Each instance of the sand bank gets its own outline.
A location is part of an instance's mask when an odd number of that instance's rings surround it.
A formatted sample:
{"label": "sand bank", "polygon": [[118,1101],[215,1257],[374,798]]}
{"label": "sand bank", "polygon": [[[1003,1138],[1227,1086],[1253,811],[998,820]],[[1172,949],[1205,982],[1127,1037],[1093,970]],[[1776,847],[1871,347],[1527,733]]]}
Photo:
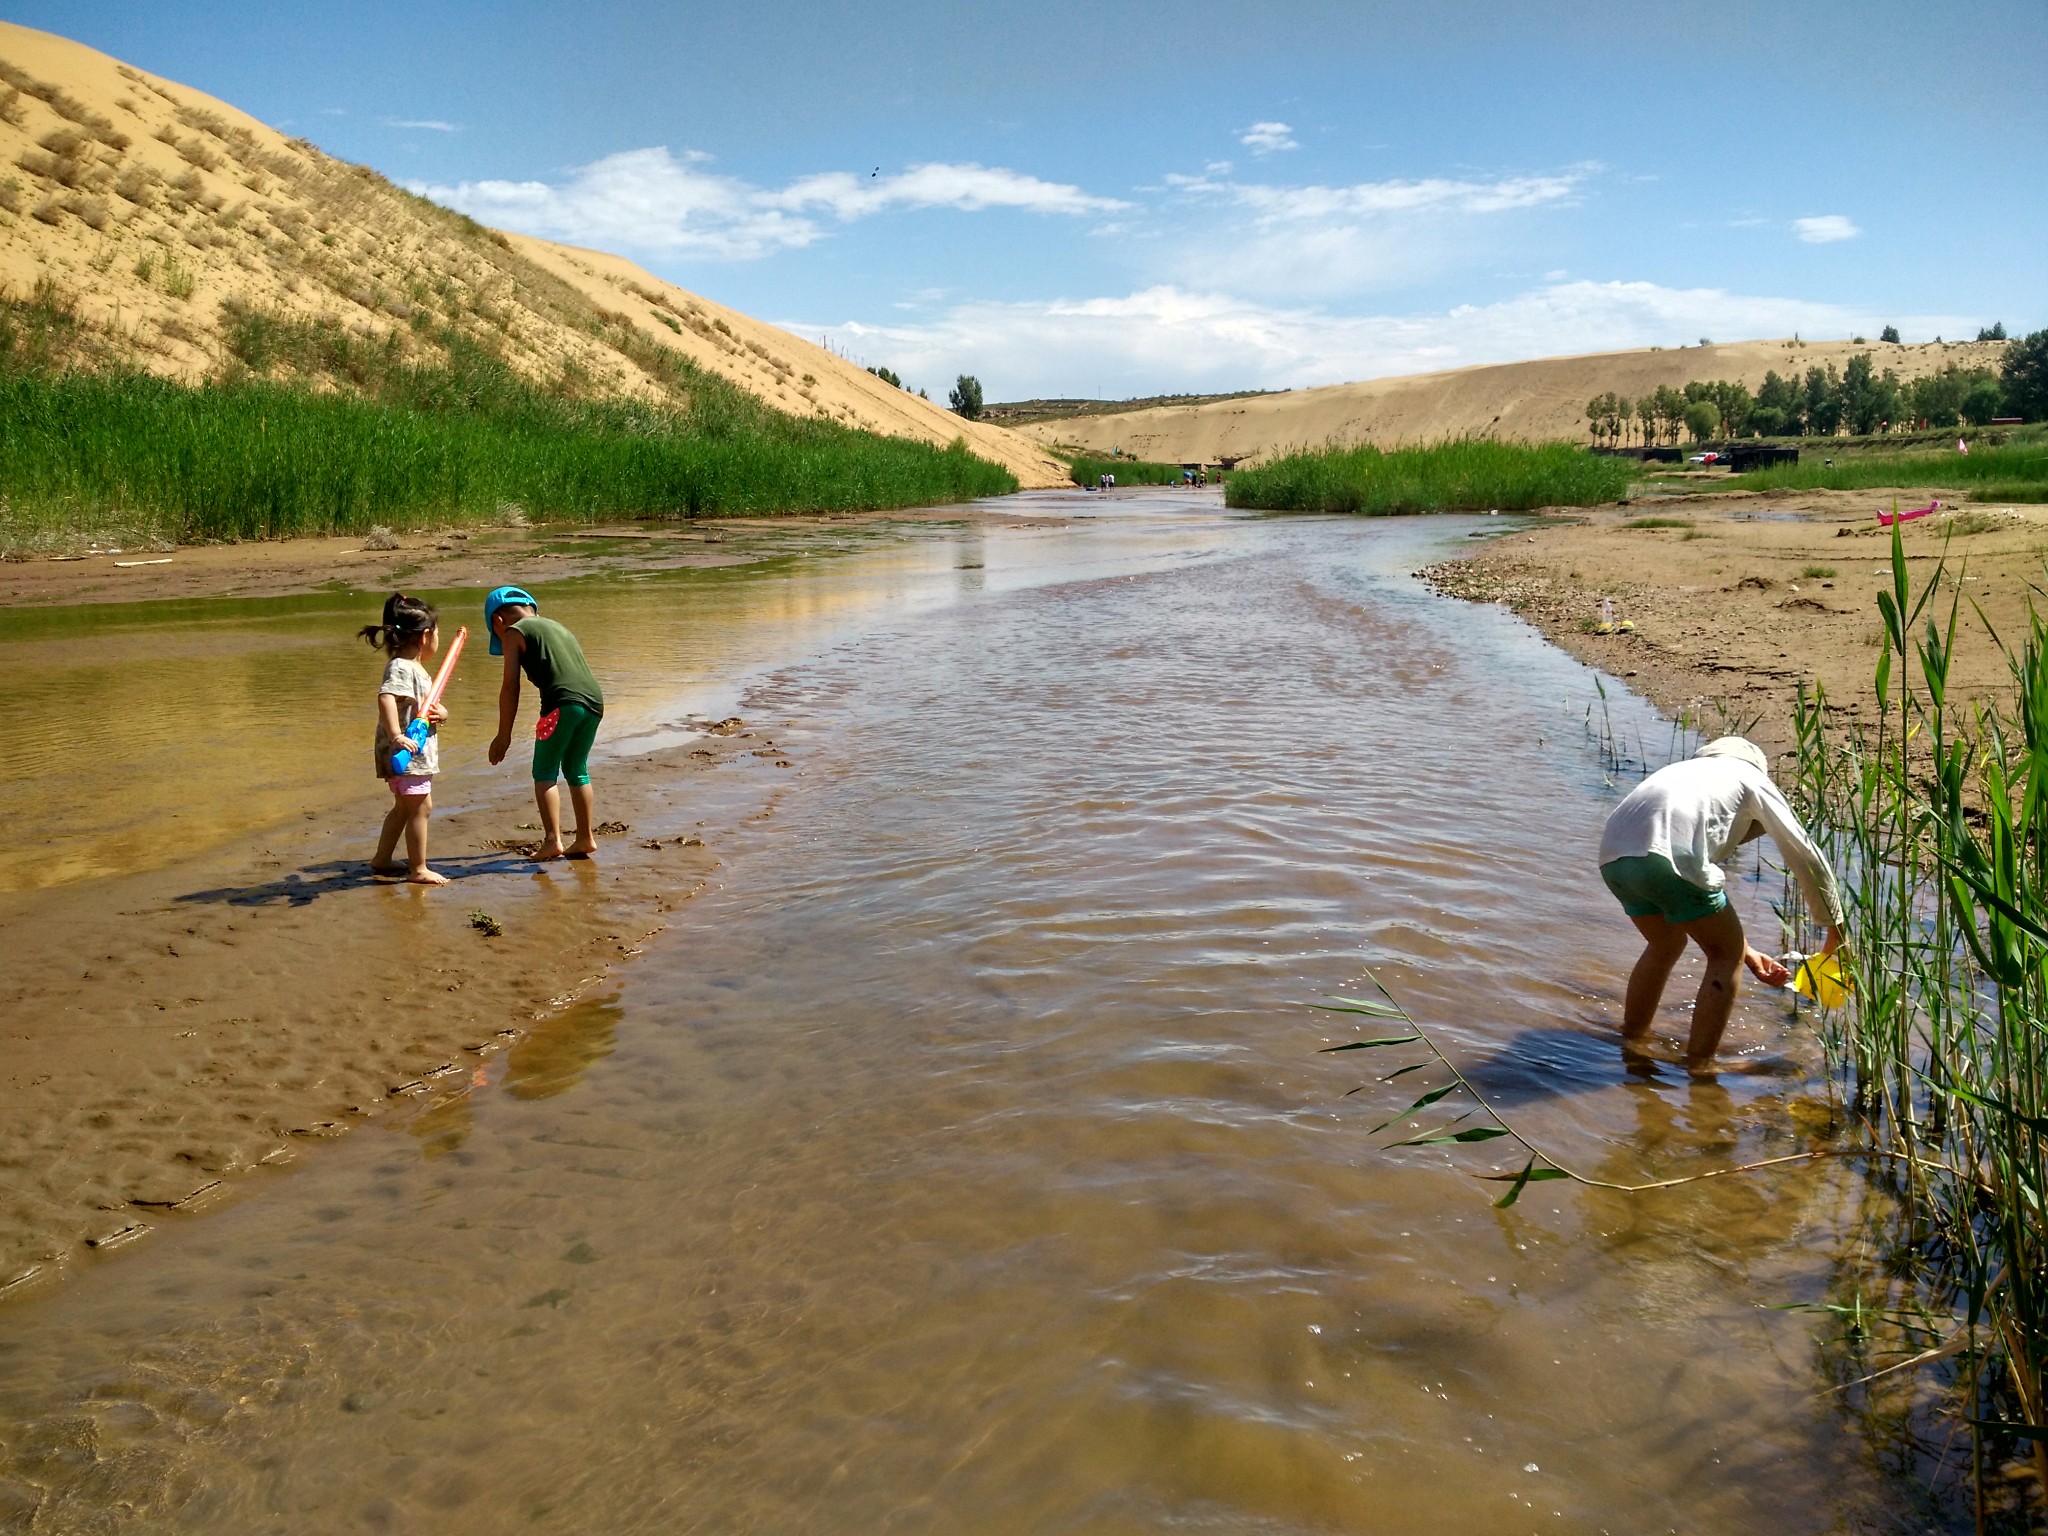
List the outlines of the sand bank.
{"label": "sand bank", "polygon": [[[1815,492],[1777,495],[1715,494],[1670,497],[1540,522],[1474,548],[1472,556],[1424,572],[1437,591],[1471,600],[1503,603],[1538,625],[1553,642],[1622,680],[1669,712],[1692,709],[1705,727],[1747,728],[1778,751],[1790,744],[1798,686],[1819,684],[1850,720],[1874,721],[1871,685],[1883,635],[1875,594],[1890,583],[1890,541],[1875,518],[1894,504],[1892,492]],[[2030,584],[2039,582],[2048,545],[2048,508],[1972,506],[1904,524],[1904,545],[1916,584],[1928,578],[1946,550],[1949,574],[1964,597],[1953,689],[1967,698],[2000,694],[2008,672],[1977,611],[2008,640],[2024,635]],[[1593,634],[1603,597],[1612,599],[1616,618],[1634,621],[1633,633]],[[1910,489],[1896,494],[1900,507],[1926,506],[1934,492]],[[1680,526],[1629,526],[1647,520]]]}

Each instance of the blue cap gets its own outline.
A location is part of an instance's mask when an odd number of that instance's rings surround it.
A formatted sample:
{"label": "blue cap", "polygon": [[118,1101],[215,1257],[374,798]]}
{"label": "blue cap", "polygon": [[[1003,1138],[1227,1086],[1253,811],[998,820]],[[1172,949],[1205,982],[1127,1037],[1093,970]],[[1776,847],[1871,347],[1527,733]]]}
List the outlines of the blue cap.
{"label": "blue cap", "polygon": [[484,608],[486,629],[489,636],[489,653],[497,657],[503,654],[501,639],[495,631],[494,620],[499,609],[509,603],[525,605],[538,611],[538,601],[521,587],[506,585],[490,590],[485,599]]}

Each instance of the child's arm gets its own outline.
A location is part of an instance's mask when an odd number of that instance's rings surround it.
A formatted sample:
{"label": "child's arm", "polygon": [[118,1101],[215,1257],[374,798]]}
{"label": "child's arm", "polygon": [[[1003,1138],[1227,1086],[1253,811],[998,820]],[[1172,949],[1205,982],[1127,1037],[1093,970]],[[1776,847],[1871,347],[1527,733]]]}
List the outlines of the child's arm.
{"label": "child's arm", "polygon": [[396,745],[405,745],[406,739],[400,716],[398,696],[381,692],[378,697],[378,707],[382,726],[387,739]]}
{"label": "child's arm", "polygon": [[517,716],[520,693],[520,678],[519,657],[523,639],[519,632],[508,628],[502,635],[504,668],[499,697],[499,729],[489,747],[488,760],[494,766],[502,762],[508,753]]}

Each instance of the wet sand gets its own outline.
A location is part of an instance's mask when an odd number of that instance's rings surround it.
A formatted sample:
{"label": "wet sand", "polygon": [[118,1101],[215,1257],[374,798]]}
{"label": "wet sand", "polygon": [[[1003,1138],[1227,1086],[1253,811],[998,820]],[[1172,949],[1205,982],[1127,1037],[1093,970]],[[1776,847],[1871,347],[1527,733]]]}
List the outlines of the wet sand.
{"label": "wet sand", "polygon": [[[532,839],[535,810],[522,773],[507,771],[501,792],[434,820],[431,862],[454,883],[435,891],[371,877],[365,861],[375,822],[353,808],[315,816],[256,840],[145,874],[0,897],[10,957],[0,993],[0,1149],[0,1292],[54,1278],[68,1261],[142,1237],[155,1225],[229,1196],[249,1170],[291,1162],[301,1142],[333,1135],[431,1086],[461,1080],[540,1017],[562,1007],[666,924],[668,914],[700,890],[716,865],[702,825],[710,776],[790,772],[756,756],[763,736],[753,730],[601,766],[599,815],[631,829],[602,839],[595,860],[539,864],[490,843]],[[471,925],[471,911],[487,912],[504,930],[493,938]]]}
{"label": "wet sand", "polygon": [[[1889,533],[1877,527],[1876,512],[1892,508],[1894,493],[1867,491],[1760,495],[1721,493],[1664,496],[1582,514],[1560,514],[1475,545],[1469,557],[1435,565],[1422,574],[1440,593],[1508,607],[1539,626],[1548,639],[1648,696],[1670,715],[1689,710],[1703,729],[1745,729],[1779,752],[1791,745],[1798,685],[1819,685],[1848,721],[1875,724],[1870,694],[1883,633],[1875,595],[1891,586]],[[1964,698],[2000,696],[2009,673],[1982,620],[2011,642],[2025,636],[2028,598],[2039,593],[2048,546],[2048,507],[1944,503],[1944,511],[1903,525],[1903,540],[1917,592],[1946,552],[1951,582],[1933,609],[1946,617],[1950,592],[1963,595],[1953,687]],[[1635,622],[1633,632],[1596,635],[1603,597],[1612,599],[1615,617]],[[1937,493],[1911,489],[1895,494],[1900,509],[1925,506]],[[1630,528],[1639,519],[1684,520],[1690,527]]]}
{"label": "wet sand", "polygon": [[[0,565],[0,599],[23,621],[0,633],[0,647],[44,656],[55,645],[75,671],[52,674],[62,699],[30,701],[56,736],[9,749],[10,809],[22,832],[11,860],[0,859],[0,923],[9,951],[0,997],[0,1298],[42,1288],[72,1267],[236,1194],[248,1172],[290,1163],[303,1145],[467,1077],[540,1018],[558,1012],[661,928],[716,870],[719,837],[804,770],[773,721],[720,729],[669,704],[689,635],[661,617],[670,590],[702,610],[712,580],[727,594],[694,623],[723,631],[745,612],[780,636],[828,634],[840,606],[877,603],[944,553],[928,539],[991,521],[1026,530],[1060,525],[1023,507],[1010,517],[981,508],[671,527],[504,531],[465,539],[408,535],[403,551],[365,555],[346,541],[293,541],[178,551],[172,566],[114,568],[113,558]],[[535,708],[529,692],[511,760],[495,771],[480,763],[498,670],[479,643],[462,665],[432,830],[431,863],[455,883],[433,892],[371,877],[365,862],[386,802],[367,769],[367,721],[377,659],[349,638],[356,605],[371,619],[379,589],[440,590],[522,579],[577,614],[607,613],[619,671],[596,770],[600,820],[630,829],[603,837],[597,860],[536,865],[509,847],[538,837],[522,747]],[[370,594],[314,613],[204,600],[334,592],[340,583]],[[867,587],[822,590],[814,572],[847,551],[869,551]],[[247,733],[252,759],[222,762],[194,721]],[[471,925],[473,910],[498,920],[499,937]]]}

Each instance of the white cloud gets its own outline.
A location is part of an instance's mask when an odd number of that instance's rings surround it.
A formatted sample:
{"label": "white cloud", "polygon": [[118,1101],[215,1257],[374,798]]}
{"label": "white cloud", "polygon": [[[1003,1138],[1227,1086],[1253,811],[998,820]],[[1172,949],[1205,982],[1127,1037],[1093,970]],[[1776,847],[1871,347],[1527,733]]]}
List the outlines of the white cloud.
{"label": "white cloud", "polygon": [[[956,304],[928,322],[878,325],[784,323],[806,337],[829,333],[846,351],[923,381],[976,373],[995,399],[1066,395],[1103,388],[1119,396],[1192,389],[1297,387],[1548,356],[1690,342],[1701,335],[1756,337],[1873,334],[1883,317],[1829,304],[1646,283],[1575,281],[1551,283],[1495,303],[1408,314],[1346,314],[1322,306],[1263,304],[1221,293],[1162,285],[1115,297],[1014,304],[974,301]],[[1953,315],[1903,319],[1916,331],[1951,334],[1967,322]]]}
{"label": "white cloud", "polygon": [[1259,155],[1299,148],[1298,142],[1292,137],[1292,129],[1284,122],[1268,121],[1255,123],[1240,136],[1240,142]]}
{"label": "white cloud", "polygon": [[407,119],[385,118],[380,120],[383,125],[394,129],[431,131],[445,133],[455,133],[461,131],[459,125],[445,120],[429,119]]}
{"label": "white cloud", "polygon": [[1440,276],[1453,269],[1494,259],[1494,246],[1508,231],[1487,232],[1482,223],[1506,215],[1573,205],[1598,167],[1588,164],[1546,174],[1499,177],[1398,179],[1339,185],[1288,185],[1230,180],[1226,174],[1172,175],[1164,178],[1172,196],[1206,205],[1199,220],[1178,220],[1163,277],[1193,288],[1208,288],[1223,274],[1232,290],[1278,299],[1325,299]]}
{"label": "white cloud", "polygon": [[842,171],[804,177],[780,193],[761,194],[765,204],[792,209],[821,208],[846,221],[893,207],[947,207],[968,211],[1001,207],[1045,214],[1081,214],[1122,210],[1129,204],[1088,194],[1071,185],[1049,182],[1022,173],[970,163],[917,165],[897,175],[860,177]]}
{"label": "white cloud", "polygon": [[1861,234],[1860,228],[1844,215],[1833,214],[1798,218],[1792,222],[1799,240],[1806,243],[1822,244],[1850,240]]}
{"label": "white cloud", "polygon": [[580,169],[565,182],[487,180],[449,185],[413,184],[412,190],[490,224],[584,244],[750,260],[779,250],[807,246],[826,236],[817,218],[827,216],[845,222],[894,208],[1015,209],[1044,214],[1076,215],[1121,210],[1126,204],[1007,169],[969,164],[925,164],[894,175],[861,177],[844,171],[807,176],[777,191],[703,169],[709,155],[657,147],[613,154]]}

